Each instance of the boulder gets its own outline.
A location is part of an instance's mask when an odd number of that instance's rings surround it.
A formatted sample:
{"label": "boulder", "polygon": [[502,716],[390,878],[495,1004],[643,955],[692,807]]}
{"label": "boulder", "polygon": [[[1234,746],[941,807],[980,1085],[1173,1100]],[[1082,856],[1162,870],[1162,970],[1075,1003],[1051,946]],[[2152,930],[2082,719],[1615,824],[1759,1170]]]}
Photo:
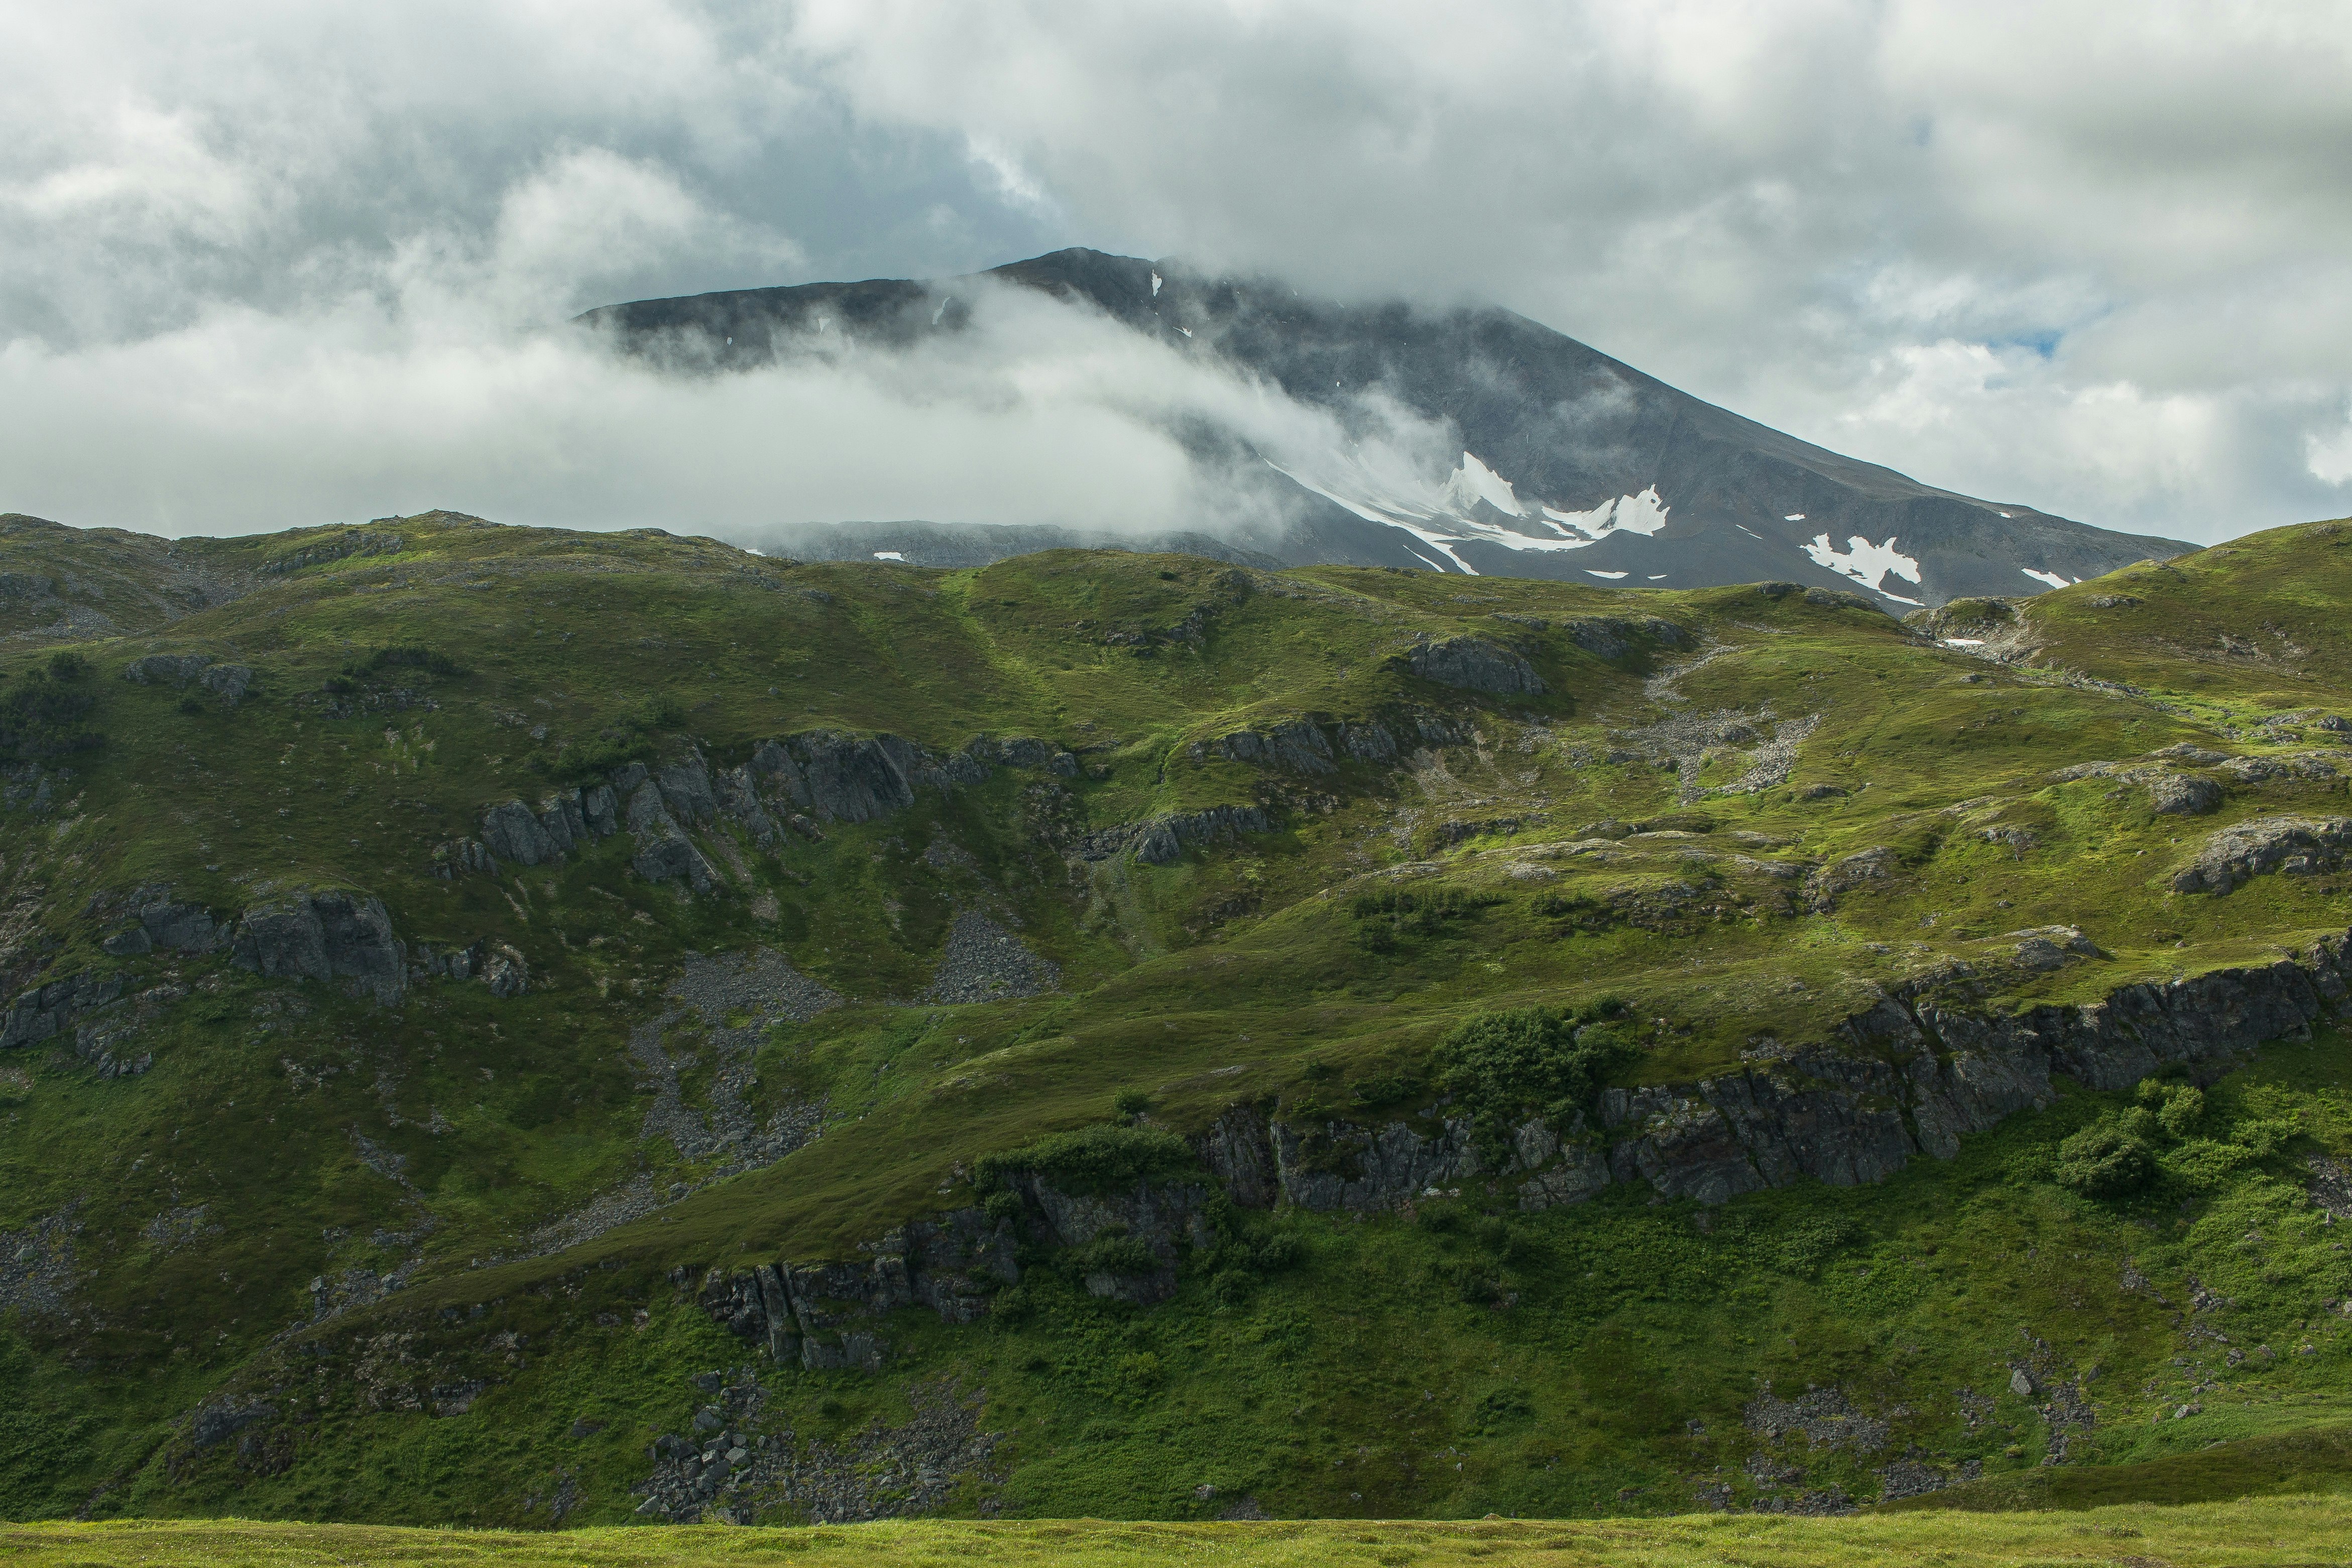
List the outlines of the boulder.
{"label": "boulder", "polygon": [[224,703],[233,705],[243,700],[249,691],[254,674],[248,667],[239,664],[216,664],[204,670],[197,678],[198,684]]}
{"label": "boulder", "polygon": [[405,957],[382,902],[374,896],[341,890],[301,894],[247,910],[236,929],[232,959],[238,967],[269,977],[341,980],[353,994],[369,996],[383,1006],[400,1002],[406,985]]}
{"label": "boulder", "polygon": [[2164,774],[2149,781],[2147,788],[2152,808],[2158,814],[2199,815],[2210,813],[2222,803],[2223,792],[2220,785],[2210,779],[2195,775]]}

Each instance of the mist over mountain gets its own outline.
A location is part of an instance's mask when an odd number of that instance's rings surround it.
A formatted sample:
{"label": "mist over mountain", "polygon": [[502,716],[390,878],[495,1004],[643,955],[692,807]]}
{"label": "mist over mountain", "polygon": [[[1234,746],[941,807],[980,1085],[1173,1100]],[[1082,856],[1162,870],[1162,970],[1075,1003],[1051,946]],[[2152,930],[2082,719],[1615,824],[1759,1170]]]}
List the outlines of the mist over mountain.
{"label": "mist over mountain", "polygon": [[1697,399],[1538,322],[1499,308],[1435,309],[1310,298],[1277,282],[1204,276],[1181,265],[1070,248],[963,278],[814,284],[639,301],[593,310],[582,319],[638,355],[683,370],[722,373],[852,355],[908,355],[972,329],[979,303],[1010,285],[1108,319],[1206,371],[1234,378],[1260,402],[1246,416],[1210,407],[1160,413],[1218,504],[1198,530],[1087,531],[1059,527],[959,527],[959,520],[818,523],[778,528],[763,547],[808,559],[892,559],[922,565],[970,565],[1055,545],[1118,544],[1294,565],[1345,564],[1685,589],[1773,579],[1860,590],[1892,613],[1965,596],[2032,594],[2189,548],[2179,541],[2104,530],[2016,503],[1966,497],[1814,445]]}

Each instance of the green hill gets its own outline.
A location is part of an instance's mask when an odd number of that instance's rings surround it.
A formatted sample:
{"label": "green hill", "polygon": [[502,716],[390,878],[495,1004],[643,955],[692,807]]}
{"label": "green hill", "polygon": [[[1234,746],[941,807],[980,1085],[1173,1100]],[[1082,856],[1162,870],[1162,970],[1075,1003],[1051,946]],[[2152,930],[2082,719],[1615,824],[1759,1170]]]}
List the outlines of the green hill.
{"label": "green hill", "polygon": [[211,1514],[529,1527],[663,1519],[849,1521],[907,1514],[1167,1518],[1822,1511],[1936,1494],[2042,1506],[2260,1491],[2275,1451],[2308,1489],[2341,1482],[2352,1319],[2352,1065],[2339,1028],[2352,922],[2352,524],[2286,528],[2023,601],[1961,601],[1898,625],[1855,597],[1777,583],[1667,594],[1338,567],[1265,572],[1185,557],[1055,551],[963,571],[763,559],[708,539],[522,529],[439,513],[251,538],[176,541],[0,519],[0,1517]]}

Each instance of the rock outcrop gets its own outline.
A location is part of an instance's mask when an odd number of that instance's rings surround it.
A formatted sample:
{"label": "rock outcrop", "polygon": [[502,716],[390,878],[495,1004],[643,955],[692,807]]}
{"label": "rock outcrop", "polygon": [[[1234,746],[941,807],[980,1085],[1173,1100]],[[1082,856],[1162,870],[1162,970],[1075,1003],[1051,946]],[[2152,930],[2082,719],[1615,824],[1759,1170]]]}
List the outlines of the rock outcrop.
{"label": "rock outcrop", "polygon": [[1423,679],[1453,688],[1496,695],[1540,695],[1548,688],[1526,658],[1512,651],[1477,637],[1462,636],[1414,645],[1405,657],[1412,673]]}
{"label": "rock outcrop", "polygon": [[[1741,1194],[1810,1180],[1847,1186],[1885,1180],[1916,1157],[1953,1158],[1964,1135],[2056,1100],[2061,1076],[2099,1091],[2123,1090],[2166,1068],[2210,1082],[2265,1040],[2308,1038],[2312,1025],[2352,1000],[2352,937],[2328,937],[2291,961],[2121,988],[2096,1004],[2030,1009],[2011,1018],[1970,1013],[1925,998],[1889,995],[1839,1027],[1833,1045],[1769,1054],[1738,1071],[1692,1083],[1603,1091],[1594,1129],[1580,1115],[1563,1134],[1538,1119],[1511,1130],[1498,1166],[1486,1161],[1469,1117],[1294,1125],[1238,1105],[1190,1141],[1200,1165],[1236,1207],[1364,1213],[1391,1210],[1489,1180],[1528,1210],[1583,1201],[1614,1183],[1644,1184],[1656,1197],[1717,1205]],[[972,1207],[911,1223],[865,1247],[865,1260],[822,1265],[776,1264],[707,1279],[703,1302],[715,1318],[779,1357],[811,1366],[878,1366],[884,1349],[872,1320],[904,1305],[929,1305],[952,1322],[981,1316],[995,1289],[1019,1281],[1015,1222]],[[1129,1261],[1151,1268],[1087,1276],[1095,1293],[1149,1302],[1171,1291],[1181,1250],[1210,1243],[1207,1189],[1195,1180],[1149,1182],[1101,1197],[1074,1197],[1027,1175],[1009,1177],[1033,1239],[1066,1249],[1130,1239]]]}
{"label": "rock outcrop", "polygon": [[863,1247],[862,1260],[814,1265],[765,1264],[732,1275],[714,1269],[705,1279],[700,1301],[715,1321],[765,1349],[772,1358],[810,1368],[878,1367],[886,1345],[873,1331],[873,1320],[902,1306],[923,1305],[950,1322],[971,1322],[984,1314],[990,1295],[1019,1279],[1014,1229],[1010,1220],[993,1220],[979,1208],[966,1208],[929,1220],[915,1220]]}
{"label": "rock outcrop", "polygon": [[163,899],[150,901],[137,909],[137,925],[108,937],[100,944],[105,951],[115,956],[138,956],[162,948],[193,954],[215,950],[226,941],[228,932],[205,906]]}
{"label": "rock outcrop", "polygon": [[1234,841],[1244,832],[1271,832],[1275,826],[1266,810],[1257,805],[1228,805],[1165,816],[1090,831],[1078,841],[1075,851],[1084,861],[1101,862],[1127,852],[1144,863],[1164,866],[1176,862],[1185,850]]}
{"label": "rock outcrop", "polygon": [[2179,893],[2229,894],[2258,875],[2274,873],[2310,875],[2340,869],[2352,856],[2352,817],[2271,816],[2236,823],[2211,835],[2192,861],[2171,877],[2170,887]]}
{"label": "rock outcrop", "polygon": [[405,994],[406,957],[380,899],[345,889],[302,894],[247,910],[236,926],[231,957],[237,966],[268,977],[341,980],[353,994],[369,996],[383,1006],[396,1005]]}
{"label": "rock outcrop", "polygon": [[31,988],[16,998],[0,1021],[0,1050],[33,1044],[58,1035],[80,1015],[112,1003],[122,996],[125,983],[122,975],[100,976],[83,972]]}
{"label": "rock outcrop", "polygon": [[2152,810],[2158,814],[2181,815],[2203,815],[2217,810],[2224,798],[2221,786],[2212,780],[2197,775],[2167,773],[2149,780],[2147,787]]}

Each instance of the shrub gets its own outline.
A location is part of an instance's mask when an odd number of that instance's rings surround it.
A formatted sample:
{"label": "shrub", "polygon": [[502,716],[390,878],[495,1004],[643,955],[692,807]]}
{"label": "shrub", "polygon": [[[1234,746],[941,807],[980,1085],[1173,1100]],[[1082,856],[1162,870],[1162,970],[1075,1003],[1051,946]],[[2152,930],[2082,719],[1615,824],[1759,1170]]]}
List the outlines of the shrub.
{"label": "shrub", "polygon": [[47,662],[47,673],[51,678],[60,681],[75,681],[88,676],[92,667],[90,662],[80,653],[68,650],[61,650],[52,653]]}
{"label": "shrub", "polygon": [[1002,1187],[1009,1175],[1029,1173],[1068,1193],[1097,1195],[1141,1181],[1169,1176],[1191,1169],[1194,1160],[1190,1146],[1176,1134],[1156,1128],[1098,1124],[1045,1137],[1018,1150],[982,1157],[978,1163],[975,1185],[985,1190]]}
{"label": "shrub", "polygon": [[1372,950],[1386,950],[1399,936],[1427,936],[1440,932],[1447,924],[1468,918],[1500,900],[1494,896],[1448,886],[1424,891],[1394,888],[1359,895],[1350,904],[1350,912],[1357,923],[1357,940]]}
{"label": "shrub", "polygon": [[2146,1143],[2117,1125],[2100,1124],[2074,1133],[2061,1145],[2055,1173],[2058,1182],[2093,1199],[2114,1199],[2127,1197],[2147,1187],[2157,1169],[2153,1153]]}
{"label": "shrub", "polygon": [[1147,1242],[1131,1235],[1103,1236],[1072,1253],[1071,1262],[1079,1275],[1098,1271],[1131,1276],[1152,1274],[1160,1269],[1160,1260]]}
{"label": "shrub", "polygon": [[1150,1109],[1152,1100],[1148,1092],[1137,1088],[1128,1088],[1118,1091],[1115,1097],[1114,1105],[1118,1113],[1124,1117],[1134,1117]]}
{"label": "shrub", "polygon": [[1517,1388],[1503,1388],[1491,1391],[1479,1399],[1474,1410],[1474,1420],[1478,1428],[1489,1435],[1498,1428],[1515,1424],[1533,1416],[1536,1409],[1532,1398],[1523,1390]]}
{"label": "shrub", "polygon": [[1624,1014],[1623,1003],[1606,996],[1576,1009],[1536,1009],[1475,1015],[1441,1040],[1434,1055],[1442,1084],[1465,1104],[1477,1120],[1482,1140],[1498,1146],[1508,1124],[1530,1113],[1567,1120],[1589,1104],[1607,1076],[1639,1053],[1629,1032],[1612,1020]]}
{"label": "shrub", "polygon": [[0,698],[0,759],[17,762],[48,759],[93,749],[104,744],[104,734],[81,727],[97,704],[88,692],[64,688],[44,678],[26,681]]}
{"label": "shrub", "polygon": [[457,678],[472,674],[470,668],[436,651],[421,645],[405,644],[378,648],[363,659],[347,663],[341,671],[345,676],[362,677],[392,668],[422,669],[437,675]]}
{"label": "shrub", "polygon": [[1419,1096],[1425,1087],[1423,1081],[1417,1073],[1399,1072],[1364,1078],[1351,1085],[1350,1092],[1355,1101],[1365,1107],[1376,1109],[1412,1100]]}

